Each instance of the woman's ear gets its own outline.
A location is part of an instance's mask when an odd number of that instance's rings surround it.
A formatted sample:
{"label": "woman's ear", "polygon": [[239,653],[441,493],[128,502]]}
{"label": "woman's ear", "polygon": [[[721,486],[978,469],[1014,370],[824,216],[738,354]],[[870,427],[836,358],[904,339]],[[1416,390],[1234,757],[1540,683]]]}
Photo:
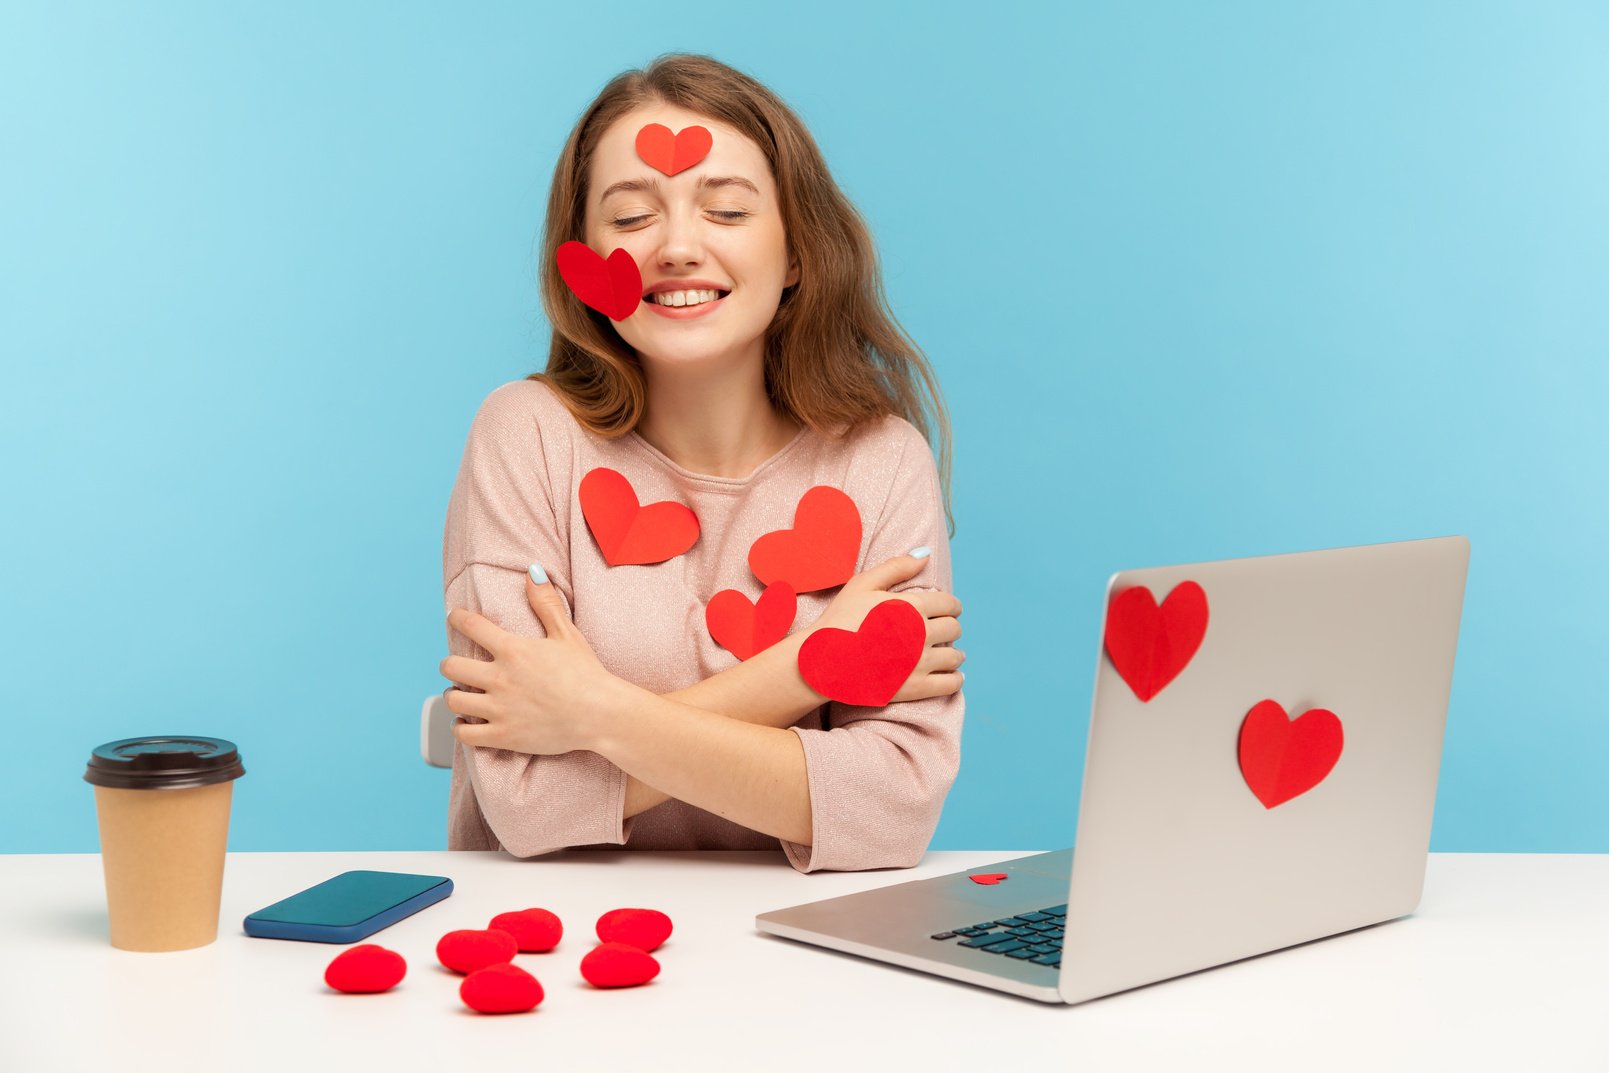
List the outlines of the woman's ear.
{"label": "woman's ear", "polygon": [[800,271],[798,261],[790,258],[789,266],[784,281],[784,289],[794,286],[798,283],[800,276]]}

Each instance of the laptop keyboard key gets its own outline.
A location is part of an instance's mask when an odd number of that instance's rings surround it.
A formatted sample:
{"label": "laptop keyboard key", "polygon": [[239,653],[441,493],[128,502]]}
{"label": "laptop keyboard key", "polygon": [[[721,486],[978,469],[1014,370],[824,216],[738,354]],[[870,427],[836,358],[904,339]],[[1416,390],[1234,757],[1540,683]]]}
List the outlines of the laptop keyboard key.
{"label": "laptop keyboard key", "polygon": [[929,937],[936,940],[945,940],[955,938],[958,933],[950,931],[940,932]]}
{"label": "laptop keyboard key", "polygon": [[1037,964],[1046,965],[1053,968],[1059,968],[1060,962],[1060,954],[1044,954],[1032,959],[1032,963]]}
{"label": "laptop keyboard key", "polygon": [[985,952],[1000,954],[1005,954],[1020,950],[1025,950],[1028,944],[1013,940],[1013,941],[995,944],[984,948]]}
{"label": "laptop keyboard key", "polygon": [[1016,915],[1018,919],[1025,922],[1033,922],[1044,921],[1049,919],[1050,914],[1031,912]]}
{"label": "laptop keyboard key", "polygon": [[1029,948],[1023,948],[1018,950],[1006,951],[1006,956],[1018,959],[1029,959],[1039,956],[1036,952]]}
{"label": "laptop keyboard key", "polygon": [[997,933],[970,937],[957,944],[964,947],[983,948],[1009,941],[1014,942],[1020,942],[1015,937],[1005,933]]}

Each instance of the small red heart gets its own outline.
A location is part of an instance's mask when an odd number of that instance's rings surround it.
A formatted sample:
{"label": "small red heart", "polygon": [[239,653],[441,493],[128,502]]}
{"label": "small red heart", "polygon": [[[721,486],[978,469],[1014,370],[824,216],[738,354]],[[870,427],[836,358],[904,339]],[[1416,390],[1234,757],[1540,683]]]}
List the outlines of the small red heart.
{"label": "small red heart", "polygon": [[757,539],[750,549],[748,560],[753,574],[766,585],[784,581],[801,594],[842,585],[853,576],[861,541],[862,523],[858,510],[851,498],[839,489],[823,485],[806,490],[796,508],[793,527],[768,533]]}
{"label": "small red heart", "polygon": [[500,929],[473,930],[463,929],[447,933],[439,940],[436,950],[438,959],[443,966],[455,972],[466,974],[493,964],[510,962],[518,951],[518,945],[513,935]]}
{"label": "small red heart", "polygon": [[738,590],[728,589],[716,593],[706,606],[706,623],[714,640],[741,660],[746,660],[785,637],[792,625],[797,612],[797,598],[792,588],[785,582],[777,582],[767,587],[756,602],[752,602]]}
{"label": "small red heart", "polygon": [[689,126],[675,133],[662,124],[647,124],[638,132],[635,142],[636,151],[642,160],[668,176],[672,176],[697,164],[706,157],[712,146],[713,139],[710,130],[698,125]]}
{"label": "small red heart", "polygon": [[1270,809],[1306,792],[1325,779],[1340,758],[1344,742],[1343,726],[1335,713],[1325,709],[1310,709],[1292,721],[1284,708],[1274,700],[1265,699],[1253,707],[1242,722],[1238,746],[1239,763],[1247,785],[1266,808]]}
{"label": "small red heart", "polygon": [[873,607],[856,632],[827,627],[815,630],[804,641],[797,658],[800,672],[808,686],[829,699],[856,706],[881,707],[890,702],[919,662],[926,643],[926,619],[906,600],[889,599]]}
{"label": "small red heart", "polygon": [[601,916],[595,926],[596,934],[602,943],[622,943],[647,952],[657,949],[668,939],[673,929],[672,921],[665,913],[652,909],[622,908],[609,911]]}
{"label": "small red heart", "polygon": [[606,259],[583,243],[568,240],[558,248],[556,258],[561,278],[582,303],[616,321],[624,320],[635,312],[642,299],[643,287],[639,268],[629,252],[623,248],[615,249]]}
{"label": "small red heart", "polygon": [[1149,701],[1184,669],[1201,645],[1208,623],[1208,601],[1200,585],[1188,580],[1175,585],[1159,608],[1151,591],[1145,586],[1130,587],[1117,594],[1110,603],[1105,630],[1105,647],[1115,669],[1143,703]]}
{"label": "small red heart", "polygon": [[514,936],[519,952],[545,952],[553,949],[561,939],[563,931],[562,923],[556,915],[546,909],[532,908],[524,910],[502,913],[491,920],[487,928],[502,930]]}
{"label": "small red heart", "polygon": [[545,996],[541,984],[530,974],[520,967],[504,963],[481,968],[469,974],[460,984],[460,997],[465,1004],[481,1013],[512,1013],[530,1011],[541,1002]]}
{"label": "small red heart", "polygon": [[351,993],[373,993],[386,991],[401,981],[406,974],[406,962],[400,954],[375,944],[363,944],[343,951],[329,963],[324,976],[326,983],[335,990]]}
{"label": "small red heart", "polygon": [[606,942],[586,954],[580,964],[580,972],[588,982],[599,988],[614,988],[640,985],[654,978],[661,971],[658,961],[638,947],[618,942]]}
{"label": "small red heart", "polygon": [[665,561],[686,552],[699,538],[699,525],[696,517],[686,505],[666,500],[642,507],[628,479],[613,469],[598,467],[585,474],[579,488],[579,497],[584,517],[605,559],[611,566],[652,564]]}
{"label": "small red heart", "polygon": [[975,874],[968,876],[973,882],[984,885],[995,885],[1008,879],[1009,875],[1005,873],[988,873],[986,874]]}

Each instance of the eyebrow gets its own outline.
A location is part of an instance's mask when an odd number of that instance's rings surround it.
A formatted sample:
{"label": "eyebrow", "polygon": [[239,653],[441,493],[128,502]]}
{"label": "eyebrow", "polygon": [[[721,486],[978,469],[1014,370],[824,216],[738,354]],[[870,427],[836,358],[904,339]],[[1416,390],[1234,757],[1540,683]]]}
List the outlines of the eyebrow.
{"label": "eyebrow", "polygon": [[[616,194],[649,191],[657,192],[659,187],[658,180],[650,177],[619,181],[606,188],[600,197],[600,203]],[[706,188],[741,187],[758,196],[760,192],[755,184],[748,179],[737,176],[706,176],[700,180],[699,187]]]}

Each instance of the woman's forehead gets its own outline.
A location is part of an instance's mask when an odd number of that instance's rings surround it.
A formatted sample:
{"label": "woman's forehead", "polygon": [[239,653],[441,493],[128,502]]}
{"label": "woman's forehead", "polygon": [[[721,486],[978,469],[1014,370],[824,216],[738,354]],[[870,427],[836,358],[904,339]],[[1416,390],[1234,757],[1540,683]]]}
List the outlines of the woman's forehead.
{"label": "woman's forehead", "polygon": [[[691,185],[707,175],[736,176],[748,179],[765,191],[772,182],[769,165],[759,147],[750,139],[723,123],[687,109],[664,103],[653,103],[633,110],[614,122],[601,136],[591,162],[589,184],[592,199],[596,200],[610,185],[624,180],[651,179],[658,185],[685,180]],[[638,156],[636,145],[637,134],[648,124],[659,124],[678,134],[688,126],[702,126],[711,132],[711,145],[708,153],[699,164],[668,178]]]}

